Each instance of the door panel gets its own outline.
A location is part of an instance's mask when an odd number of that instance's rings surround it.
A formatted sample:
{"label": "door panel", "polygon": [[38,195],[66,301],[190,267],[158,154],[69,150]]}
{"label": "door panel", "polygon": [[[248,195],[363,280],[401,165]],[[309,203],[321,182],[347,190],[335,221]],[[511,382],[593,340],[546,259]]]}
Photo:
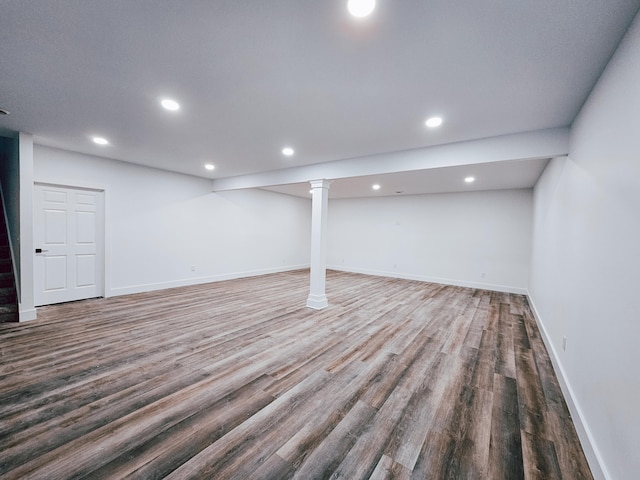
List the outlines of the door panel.
{"label": "door panel", "polygon": [[47,245],[63,245],[67,243],[67,212],[62,210],[44,209],[45,231],[44,229],[45,236],[44,243]]}
{"label": "door panel", "polygon": [[34,237],[36,248],[34,267],[35,293],[36,306],[102,296],[104,292],[104,192],[36,184],[34,203]]}
{"label": "door panel", "polygon": [[95,255],[76,255],[76,287],[86,287],[95,285],[97,276],[96,267],[96,260]]}
{"label": "door panel", "polygon": [[67,256],[48,256],[44,257],[45,267],[45,291],[53,291],[66,289],[67,285]]}
{"label": "door panel", "polygon": [[96,240],[95,237],[96,216],[94,212],[76,212],[76,219],[77,223],[76,234],[76,240],[78,244],[94,244]]}

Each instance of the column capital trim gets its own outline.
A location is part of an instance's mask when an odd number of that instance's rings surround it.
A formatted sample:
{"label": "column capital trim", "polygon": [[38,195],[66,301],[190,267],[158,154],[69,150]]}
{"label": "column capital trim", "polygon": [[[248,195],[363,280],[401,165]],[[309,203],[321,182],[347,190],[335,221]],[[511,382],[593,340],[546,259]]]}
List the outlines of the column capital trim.
{"label": "column capital trim", "polygon": [[327,179],[319,179],[317,180],[310,180],[309,183],[311,184],[312,188],[322,188],[329,189],[330,185],[331,185],[332,181]]}

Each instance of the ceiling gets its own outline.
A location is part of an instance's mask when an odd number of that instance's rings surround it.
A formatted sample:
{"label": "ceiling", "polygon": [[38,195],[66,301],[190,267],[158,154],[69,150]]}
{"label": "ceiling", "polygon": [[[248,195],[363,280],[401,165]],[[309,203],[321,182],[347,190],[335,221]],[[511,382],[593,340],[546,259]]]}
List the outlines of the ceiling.
{"label": "ceiling", "polygon": [[[549,159],[532,159],[528,160],[493,162],[470,165],[402,172],[379,175],[370,175],[332,180],[329,190],[329,197],[333,199],[382,196],[404,196],[408,195],[509,189],[533,187],[548,163]],[[268,187],[264,189],[311,199],[310,184],[306,182]],[[463,180],[468,177],[473,177],[474,181],[468,184]],[[380,185],[379,190],[373,190],[373,185]]]}
{"label": "ceiling", "polygon": [[[347,15],[346,0],[271,0],[267,2],[228,0],[66,0],[46,1],[3,0],[0,6],[0,107],[12,113],[0,118],[0,132],[32,132],[37,143],[208,178],[222,178],[515,133],[570,125],[640,7],[640,0],[485,0],[378,0],[373,16],[358,20]],[[392,175],[374,180],[407,193],[434,190],[429,175]],[[524,177],[539,168],[537,161],[487,167],[490,174],[522,182],[515,170],[521,166]],[[332,196],[348,196],[349,181],[369,187],[370,178],[335,181]],[[172,113],[158,106],[162,97],[177,99],[182,109]],[[443,126],[428,130],[423,123],[431,115],[443,116]],[[101,147],[90,142],[93,135],[106,137],[111,144]],[[459,179],[446,188],[444,172],[438,188],[459,189]],[[291,157],[282,156],[281,148],[291,146],[297,152]],[[212,173],[203,168],[205,162],[217,166]]]}

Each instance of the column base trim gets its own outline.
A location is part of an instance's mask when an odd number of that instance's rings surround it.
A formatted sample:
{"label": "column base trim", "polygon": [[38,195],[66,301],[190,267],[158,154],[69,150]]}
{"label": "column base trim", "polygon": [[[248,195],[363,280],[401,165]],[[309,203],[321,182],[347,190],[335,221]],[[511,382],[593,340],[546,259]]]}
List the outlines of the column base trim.
{"label": "column base trim", "polygon": [[318,310],[328,307],[328,300],[326,295],[321,295],[309,294],[306,305],[307,307]]}

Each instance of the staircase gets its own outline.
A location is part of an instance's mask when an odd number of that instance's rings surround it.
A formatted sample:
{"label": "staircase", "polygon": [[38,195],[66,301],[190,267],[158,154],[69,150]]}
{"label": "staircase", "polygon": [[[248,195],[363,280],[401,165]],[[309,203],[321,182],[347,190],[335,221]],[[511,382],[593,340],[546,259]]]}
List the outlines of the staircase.
{"label": "staircase", "polygon": [[7,322],[18,322],[18,312],[17,295],[15,285],[14,274],[5,217],[4,216],[4,209],[0,207],[0,215],[1,219],[0,224],[0,323]]}

